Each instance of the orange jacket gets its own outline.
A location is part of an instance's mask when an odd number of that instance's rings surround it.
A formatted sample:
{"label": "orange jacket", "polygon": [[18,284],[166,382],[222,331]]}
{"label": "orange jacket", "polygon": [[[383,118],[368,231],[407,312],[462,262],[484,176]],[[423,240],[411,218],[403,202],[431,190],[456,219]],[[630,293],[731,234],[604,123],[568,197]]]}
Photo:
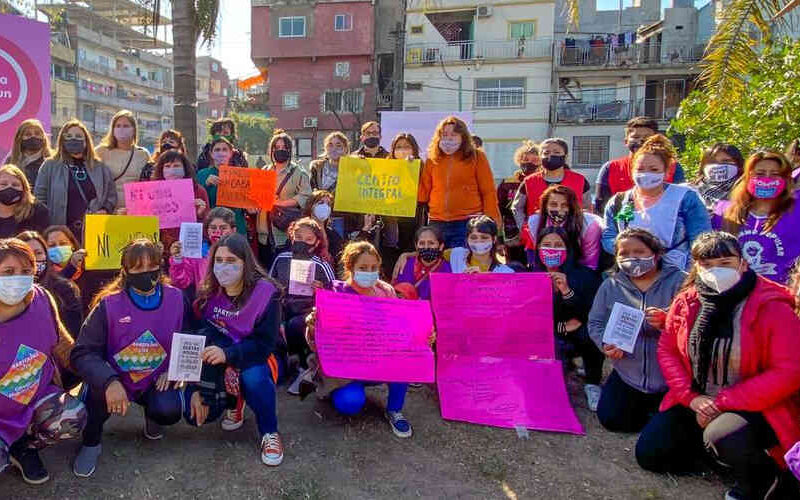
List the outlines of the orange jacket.
{"label": "orange jacket", "polygon": [[463,220],[475,215],[485,214],[494,219],[500,228],[502,227],[493,175],[488,161],[484,152],[478,150],[472,158],[464,159],[459,151],[453,155],[443,155],[439,160],[427,159],[424,164],[419,187],[419,203],[428,203],[429,207],[430,219],[441,221]]}

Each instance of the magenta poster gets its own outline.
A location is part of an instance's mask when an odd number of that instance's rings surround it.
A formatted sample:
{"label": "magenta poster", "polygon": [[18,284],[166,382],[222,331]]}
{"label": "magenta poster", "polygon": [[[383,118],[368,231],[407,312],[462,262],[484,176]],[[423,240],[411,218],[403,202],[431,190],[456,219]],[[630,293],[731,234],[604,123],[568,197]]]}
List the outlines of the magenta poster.
{"label": "magenta poster", "polygon": [[19,124],[27,119],[36,118],[43,123],[46,131],[50,132],[50,81],[49,77],[50,59],[50,32],[48,24],[13,15],[0,15],[0,103],[0,160],[4,160],[11,151],[14,135]]}

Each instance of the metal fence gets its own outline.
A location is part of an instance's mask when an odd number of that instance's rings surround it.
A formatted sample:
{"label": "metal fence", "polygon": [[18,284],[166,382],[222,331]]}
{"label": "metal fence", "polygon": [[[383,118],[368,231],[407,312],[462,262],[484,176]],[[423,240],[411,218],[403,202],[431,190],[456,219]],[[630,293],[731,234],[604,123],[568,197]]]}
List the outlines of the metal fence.
{"label": "metal fence", "polygon": [[559,66],[597,66],[624,67],[649,64],[664,65],[680,65],[696,63],[702,59],[706,44],[635,44],[624,46],[614,46],[606,43],[591,45],[590,41],[575,40],[575,45],[566,45],[563,41],[559,43],[557,50]]}
{"label": "metal fence", "polygon": [[486,40],[473,40],[453,42],[427,43],[409,44],[406,50],[406,64],[432,64],[437,63],[441,60],[447,62],[499,59],[514,59],[552,57],[553,39],[544,39]]}

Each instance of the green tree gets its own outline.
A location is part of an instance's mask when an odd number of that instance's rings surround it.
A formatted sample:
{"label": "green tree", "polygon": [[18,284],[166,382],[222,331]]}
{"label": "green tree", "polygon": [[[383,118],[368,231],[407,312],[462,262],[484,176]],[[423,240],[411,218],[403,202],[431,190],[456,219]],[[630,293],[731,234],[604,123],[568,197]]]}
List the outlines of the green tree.
{"label": "green tree", "polygon": [[[267,145],[272,136],[276,121],[274,118],[268,118],[258,115],[233,112],[226,116],[234,121],[236,126],[237,138],[237,147],[251,155],[262,155],[266,153]],[[207,140],[210,141],[210,127],[214,120],[206,120],[208,137]]]}

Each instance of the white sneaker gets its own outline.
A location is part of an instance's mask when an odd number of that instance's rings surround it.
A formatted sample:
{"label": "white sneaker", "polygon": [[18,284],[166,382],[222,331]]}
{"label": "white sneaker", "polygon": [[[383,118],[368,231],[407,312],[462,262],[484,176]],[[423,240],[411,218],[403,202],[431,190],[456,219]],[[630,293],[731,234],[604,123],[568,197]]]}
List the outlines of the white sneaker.
{"label": "white sneaker", "polygon": [[591,384],[586,384],[584,388],[587,400],[588,407],[592,412],[596,412],[599,402],[601,394],[601,388],[599,385]]}
{"label": "white sneaker", "polygon": [[277,432],[265,434],[262,438],[261,447],[261,459],[264,464],[270,466],[277,466],[282,463],[284,456],[284,451],[280,435]]}
{"label": "white sneaker", "polygon": [[237,400],[236,408],[226,410],[225,415],[221,422],[222,429],[226,431],[236,431],[244,425],[244,408],[245,402],[241,395]]}

